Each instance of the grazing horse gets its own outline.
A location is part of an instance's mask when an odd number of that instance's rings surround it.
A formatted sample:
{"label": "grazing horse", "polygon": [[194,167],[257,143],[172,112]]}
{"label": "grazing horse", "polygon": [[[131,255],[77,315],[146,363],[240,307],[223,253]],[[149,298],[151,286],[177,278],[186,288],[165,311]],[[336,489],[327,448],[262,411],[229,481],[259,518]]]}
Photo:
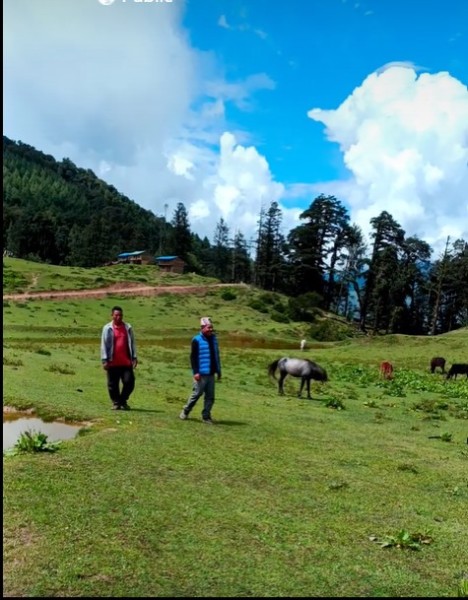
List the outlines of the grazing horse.
{"label": "grazing horse", "polygon": [[466,374],[466,375],[468,379],[468,364],[464,363],[460,363],[456,364],[452,364],[452,365],[449,370],[447,375],[447,379],[455,378],[456,379],[458,374]]}
{"label": "grazing horse", "polygon": [[316,363],[306,359],[300,359],[284,357],[274,361],[268,366],[268,374],[276,380],[275,371],[279,369],[280,376],[278,382],[279,395],[284,395],[284,388],[283,386],[284,380],[288,374],[294,377],[301,377],[301,383],[298,397],[301,397],[304,386],[307,383],[307,398],[311,400],[310,389],[310,380],[312,379],[323,382],[328,381],[328,377],[326,371]]}
{"label": "grazing horse", "polygon": [[437,367],[441,368],[441,372],[445,374],[445,366],[446,362],[445,358],[441,357],[435,357],[431,359],[430,366],[431,373],[434,373]]}
{"label": "grazing horse", "polygon": [[394,371],[392,363],[388,362],[389,361],[385,361],[381,363],[380,368],[380,376],[384,379],[385,379],[389,380],[393,378],[393,371]]}

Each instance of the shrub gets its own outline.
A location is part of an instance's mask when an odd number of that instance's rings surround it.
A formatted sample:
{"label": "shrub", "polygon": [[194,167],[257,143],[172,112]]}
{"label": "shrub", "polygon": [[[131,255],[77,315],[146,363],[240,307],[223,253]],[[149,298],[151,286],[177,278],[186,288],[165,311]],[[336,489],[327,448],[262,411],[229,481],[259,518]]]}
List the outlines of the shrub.
{"label": "shrub", "polygon": [[319,312],[318,308],[322,302],[322,297],[314,292],[312,293],[307,293],[294,298],[289,298],[288,303],[288,313],[290,318],[295,321],[314,322]]}
{"label": "shrub", "polygon": [[319,341],[341,341],[347,339],[350,333],[347,327],[341,324],[331,320],[323,320],[318,323],[312,325],[309,330],[308,334],[310,337]]}
{"label": "shrub", "polygon": [[250,307],[259,312],[264,313],[268,313],[269,311],[268,307],[261,301],[258,299],[254,299],[256,300],[252,300],[249,304]]}
{"label": "shrub", "polygon": [[230,290],[226,290],[221,294],[221,298],[226,301],[231,301],[236,299],[237,297],[237,295],[231,291]]}
{"label": "shrub", "polygon": [[271,314],[271,319],[276,322],[283,323],[289,323],[290,321],[288,317],[283,314],[282,314],[275,310],[273,310]]}

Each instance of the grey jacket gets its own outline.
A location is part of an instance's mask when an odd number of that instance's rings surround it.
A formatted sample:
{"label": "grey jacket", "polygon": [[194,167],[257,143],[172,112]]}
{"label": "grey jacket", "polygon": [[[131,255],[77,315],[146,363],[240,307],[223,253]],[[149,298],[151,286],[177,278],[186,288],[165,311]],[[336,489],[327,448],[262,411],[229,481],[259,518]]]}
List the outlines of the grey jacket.
{"label": "grey jacket", "polygon": [[[101,361],[103,362],[111,361],[113,357],[114,341],[112,322],[108,322],[102,329],[101,344]],[[132,360],[137,359],[136,347],[134,334],[132,326],[128,323],[124,323],[127,333],[129,352]]]}

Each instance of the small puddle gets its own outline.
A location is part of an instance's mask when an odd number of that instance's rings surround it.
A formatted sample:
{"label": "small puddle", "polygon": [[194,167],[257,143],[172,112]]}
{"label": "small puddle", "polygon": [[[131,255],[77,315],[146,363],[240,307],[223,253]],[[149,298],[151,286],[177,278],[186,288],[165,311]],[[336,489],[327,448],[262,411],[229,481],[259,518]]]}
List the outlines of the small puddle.
{"label": "small puddle", "polygon": [[62,440],[73,439],[78,433],[82,426],[65,424],[61,422],[45,422],[41,419],[20,413],[12,413],[8,414],[3,414],[3,451],[8,450],[14,447],[21,435],[27,431],[47,434],[47,441],[52,442]]}

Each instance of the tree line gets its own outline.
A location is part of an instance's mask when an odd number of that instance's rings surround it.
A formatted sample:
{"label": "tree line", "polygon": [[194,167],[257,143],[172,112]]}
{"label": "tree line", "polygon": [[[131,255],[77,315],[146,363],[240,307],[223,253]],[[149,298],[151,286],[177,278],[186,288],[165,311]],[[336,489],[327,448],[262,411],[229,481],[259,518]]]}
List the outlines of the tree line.
{"label": "tree line", "polygon": [[92,170],[79,168],[68,158],[58,161],[31,146],[3,137],[4,166],[3,191],[4,196],[3,249],[17,257],[60,265],[91,267],[110,263],[122,251],[143,250],[155,254],[175,254],[186,260],[188,270],[229,282],[251,283],[264,290],[284,293],[291,297],[291,305],[297,319],[313,321],[316,307],[335,313],[357,322],[363,331],[412,334],[437,334],[468,325],[468,243],[463,239],[448,241],[444,253],[433,260],[431,246],[414,235],[409,237],[387,210],[371,219],[371,242],[368,246],[359,227],[351,223],[347,208],[334,196],[318,195],[300,216],[301,223],[285,235],[282,228],[282,213],[277,201],[260,209],[256,238],[250,241],[238,230],[233,235],[222,217],[216,225],[212,241],[192,233],[187,210],[183,203],[178,203],[170,221],[145,209],[96,176]]}

